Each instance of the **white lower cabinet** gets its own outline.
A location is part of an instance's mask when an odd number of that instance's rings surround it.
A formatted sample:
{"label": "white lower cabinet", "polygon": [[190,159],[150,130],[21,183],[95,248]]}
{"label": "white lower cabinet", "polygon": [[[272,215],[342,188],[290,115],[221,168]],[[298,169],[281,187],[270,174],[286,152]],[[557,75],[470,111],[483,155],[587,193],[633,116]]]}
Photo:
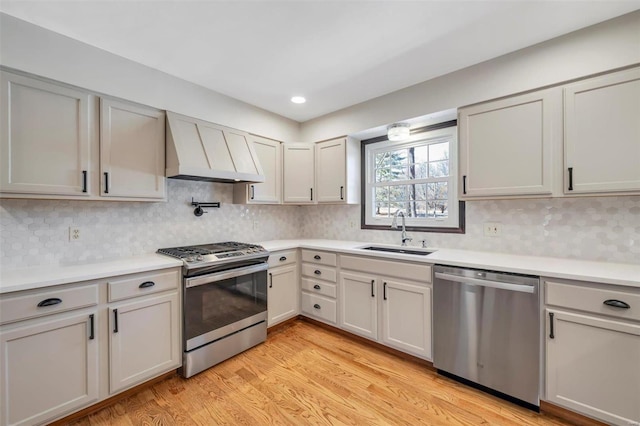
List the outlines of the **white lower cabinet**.
{"label": "white lower cabinet", "polygon": [[268,327],[291,318],[298,314],[298,282],[297,265],[292,265],[279,267],[269,270],[268,277],[269,281],[268,286]]}
{"label": "white lower cabinet", "polygon": [[97,316],[97,309],[89,309],[82,312],[67,313],[51,315],[36,320],[26,321],[27,325],[18,324],[18,327],[10,328],[4,327],[0,335],[0,361],[1,370],[0,388],[2,397],[0,425],[26,425],[41,424],[70,413],[97,401],[99,397],[98,379],[99,373],[98,363]]}
{"label": "white lower cabinet", "polygon": [[181,322],[179,318],[178,295],[175,291],[171,293],[155,297],[147,297],[127,303],[116,304],[109,308],[109,329],[110,333],[109,344],[109,391],[113,394],[132,386],[143,382],[150,378],[179,366],[181,353],[180,349],[179,326]]}
{"label": "white lower cabinet", "polygon": [[431,359],[431,266],[405,262],[388,261],[351,256],[340,256],[341,267],[339,285],[339,301],[340,307],[339,326],[343,329],[386,345],[422,358]]}

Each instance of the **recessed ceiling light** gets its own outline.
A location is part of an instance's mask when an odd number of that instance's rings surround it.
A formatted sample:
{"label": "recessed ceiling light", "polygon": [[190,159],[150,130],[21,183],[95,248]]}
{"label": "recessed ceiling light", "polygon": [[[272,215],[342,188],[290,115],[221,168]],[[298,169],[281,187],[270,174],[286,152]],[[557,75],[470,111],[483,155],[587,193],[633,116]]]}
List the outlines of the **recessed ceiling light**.
{"label": "recessed ceiling light", "polygon": [[302,104],[306,102],[306,100],[304,97],[300,96],[294,96],[291,98],[291,102],[298,104]]}

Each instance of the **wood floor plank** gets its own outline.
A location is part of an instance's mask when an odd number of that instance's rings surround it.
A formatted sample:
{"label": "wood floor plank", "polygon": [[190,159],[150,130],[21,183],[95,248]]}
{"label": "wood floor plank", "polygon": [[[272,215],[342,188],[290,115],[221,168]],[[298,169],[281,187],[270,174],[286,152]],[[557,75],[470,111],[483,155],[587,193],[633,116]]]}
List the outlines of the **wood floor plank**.
{"label": "wood floor plank", "polygon": [[114,425],[118,426],[161,425],[453,425],[545,425],[562,426],[570,424],[552,416],[533,412],[443,377],[423,365],[305,322],[298,321],[269,334],[266,342],[189,379],[174,376],[86,417],[70,423],[75,426]]}

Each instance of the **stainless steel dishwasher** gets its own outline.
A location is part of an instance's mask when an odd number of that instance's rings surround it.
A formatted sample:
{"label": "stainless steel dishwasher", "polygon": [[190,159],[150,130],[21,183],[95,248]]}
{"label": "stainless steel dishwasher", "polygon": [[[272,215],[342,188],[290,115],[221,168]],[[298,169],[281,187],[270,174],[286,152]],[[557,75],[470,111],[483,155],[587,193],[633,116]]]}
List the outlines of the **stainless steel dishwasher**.
{"label": "stainless steel dishwasher", "polygon": [[434,365],[440,373],[490,392],[537,411],[539,407],[540,329],[539,296],[539,277],[436,265],[433,293]]}

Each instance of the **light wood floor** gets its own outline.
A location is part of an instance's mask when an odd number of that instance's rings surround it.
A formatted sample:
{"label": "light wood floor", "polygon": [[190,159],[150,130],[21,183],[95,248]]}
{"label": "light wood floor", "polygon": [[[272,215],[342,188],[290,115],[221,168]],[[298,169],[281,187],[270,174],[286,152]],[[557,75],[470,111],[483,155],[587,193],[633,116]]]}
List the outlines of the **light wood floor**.
{"label": "light wood floor", "polygon": [[426,367],[305,322],[297,321],[289,327],[270,335],[267,342],[189,379],[173,377],[87,417],[74,421],[72,425],[286,425],[522,425],[569,425],[556,417],[535,413],[437,375]]}

